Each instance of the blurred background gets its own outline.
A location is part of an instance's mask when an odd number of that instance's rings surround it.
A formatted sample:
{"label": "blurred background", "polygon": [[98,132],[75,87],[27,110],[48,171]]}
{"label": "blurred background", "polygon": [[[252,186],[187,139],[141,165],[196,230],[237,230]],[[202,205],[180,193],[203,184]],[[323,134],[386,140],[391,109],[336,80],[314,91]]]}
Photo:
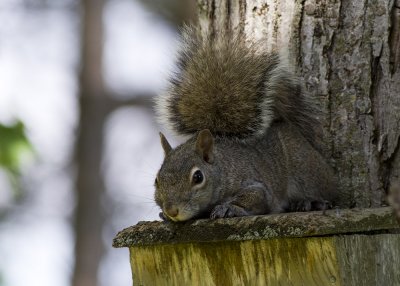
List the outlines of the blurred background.
{"label": "blurred background", "polygon": [[[195,1],[182,0],[0,0],[0,286],[59,286],[132,285],[128,249],[112,249],[112,240],[117,232],[142,220],[158,220],[158,208],[153,201],[153,182],[163,156],[157,133],[163,128],[157,125],[151,100],[165,88],[168,73],[174,69],[174,57],[177,47],[178,28],[182,23],[195,21]],[[172,143],[179,144],[169,135]]]}

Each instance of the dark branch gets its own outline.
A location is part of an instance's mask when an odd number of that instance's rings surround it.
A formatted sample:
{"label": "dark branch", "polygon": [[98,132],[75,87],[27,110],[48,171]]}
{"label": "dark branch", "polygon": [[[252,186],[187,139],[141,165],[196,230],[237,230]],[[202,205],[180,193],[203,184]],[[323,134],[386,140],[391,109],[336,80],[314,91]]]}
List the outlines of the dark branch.
{"label": "dark branch", "polygon": [[114,111],[119,108],[129,106],[141,107],[149,109],[152,109],[154,104],[153,105],[153,100],[155,96],[155,94],[148,93],[148,94],[143,93],[141,94],[132,94],[128,97],[124,98],[119,98],[113,93],[109,93],[104,97],[107,102],[108,110],[109,113]]}

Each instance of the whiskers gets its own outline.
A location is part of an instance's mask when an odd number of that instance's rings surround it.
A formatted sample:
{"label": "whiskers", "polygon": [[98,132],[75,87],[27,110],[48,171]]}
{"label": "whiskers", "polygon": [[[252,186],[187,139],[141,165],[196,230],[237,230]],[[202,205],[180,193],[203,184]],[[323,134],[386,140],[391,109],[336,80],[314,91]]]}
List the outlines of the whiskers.
{"label": "whiskers", "polygon": [[205,211],[201,209],[201,202],[204,202],[204,206],[209,204],[207,196],[204,193],[200,192],[196,192],[186,203],[182,208],[183,213],[189,213],[191,217],[191,218],[196,217],[203,212]]}
{"label": "whiskers", "polygon": [[131,194],[126,194],[125,197],[129,199],[133,204],[138,205],[145,205],[149,206],[150,205],[153,207],[158,207],[153,197],[151,197],[130,193]]}

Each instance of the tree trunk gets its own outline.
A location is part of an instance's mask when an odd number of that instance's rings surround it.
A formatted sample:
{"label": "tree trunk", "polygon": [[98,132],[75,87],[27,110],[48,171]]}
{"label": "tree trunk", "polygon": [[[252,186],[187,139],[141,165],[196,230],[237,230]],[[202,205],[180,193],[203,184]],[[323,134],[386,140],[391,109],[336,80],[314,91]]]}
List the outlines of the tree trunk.
{"label": "tree trunk", "polygon": [[248,41],[261,40],[269,50],[276,49],[287,49],[290,61],[304,80],[307,91],[318,99],[325,113],[321,119],[324,127],[325,141],[329,151],[327,155],[338,174],[344,201],[350,206],[364,207],[379,206],[384,203],[386,191],[391,182],[400,178],[400,41],[400,0],[233,0],[199,0],[199,22],[202,29],[214,31],[232,30],[241,35]]}
{"label": "tree trunk", "polygon": [[82,0],[82,14],[81,59],[80,82],[80,108],[79,131],[76,146],[76,157],[77,173],[76,192],[77,204],[75,214],[75,231],[76,235],[75,254],[75,266],[72,286],[95,286],[99,285],[97,278],[98,268],[104,249],[102,241],[102,227],[105,219],[102,214],[101,201],[104,190],[104,186],[100,169],[103,145],[103,126],[108,110],[108,106],[104,90],[102,74],[102,52],[103,48],[102,27],[102,18],[103,0]]}

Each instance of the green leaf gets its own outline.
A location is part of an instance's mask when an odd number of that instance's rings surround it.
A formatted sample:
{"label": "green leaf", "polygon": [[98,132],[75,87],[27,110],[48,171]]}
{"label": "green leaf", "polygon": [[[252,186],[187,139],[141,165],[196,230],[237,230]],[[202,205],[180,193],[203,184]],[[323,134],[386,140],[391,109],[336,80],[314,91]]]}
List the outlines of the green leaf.
{"label": "green leaf", "polygon": [[12,173],[18,173],[20,169],[23,158],[27,155],[32,154],[33,150],[32,146],[29,141],[26,135],[24,125],[21,121],[17,121],[17,122],[10,126],[0,124],[0,166]]}

